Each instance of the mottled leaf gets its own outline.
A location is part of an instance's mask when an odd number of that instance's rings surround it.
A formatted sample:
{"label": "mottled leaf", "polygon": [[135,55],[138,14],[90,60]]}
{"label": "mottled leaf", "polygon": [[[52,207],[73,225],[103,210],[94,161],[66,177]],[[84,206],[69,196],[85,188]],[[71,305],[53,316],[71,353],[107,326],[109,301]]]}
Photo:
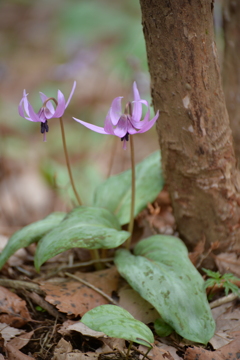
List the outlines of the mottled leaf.
{"label": "mottled leaf", "polygon": [[215,325],[206,296],[204,289],[204,282],[201,276],[189,260],[187,249],[181,240],[172,236],[156,235],[140,241],[136,246],[134,251],[135,255],[124,249],[117,250],[115,261],[117,267],[120,273],[140,295],[154,306],[161,316],[163,320],[173,328],[180,335],[189,340],[205,344],[214,335]]}
{"label": "mottled leaf", "polygon": [[[115,214],[122,225],[129,222],[131,201],[131,170],[128,170],[119,174],[109,178],[99,186],[96,189],[94,197],[94,205],[103,207],[108,209]],[[162,189],[164,183],[161,166],[161,159],[160,152],[156,151],[146,158],[143,161],[136,165],[136,180],[135,185],[136,189],[135,204],[135,209],[134,214],[135,216],[146,206],[148,202],[152,202],[157,196]]]}
{"label": "mottled leaf", "polygon": [[105,249],[117,247],[127,240],[130,234],[126,231],[122,231],[117,218],[107,210],[102,208],[95,208],[82,206],[76,208],[70,212],[60,224],[42,238],[38,245],[35,257],[35,266],[37,271],[44,262],[58,254],[75,247],[90,249],[104,248]]}
{"label": "mottled leaf", "polygon": [[66,215],[66,213],[60,212],[56,212],[51,214],[44,219],[26,226],[12,235],[7,244],[3,250],[0,255],[0,270],[10,256],[15,253],[18,249],[26,247],[30,245],[31,243],[39,241],[45,234],[51,230],[62,221],[62,220]]}
{"label": "mottled leaf", "polygon": [[150,329],[144,324],[138,320],[134,319],[134,318],[129,312],[122,308],[114,305],[101,305],[91,310],[84,315],[81,320],[85,325],[94,330],[103,332],[107,335],[111,337],[121,338],[127,340],[131,341],[150,347],[150,343],[152,344],[154,341],[153,335]]}

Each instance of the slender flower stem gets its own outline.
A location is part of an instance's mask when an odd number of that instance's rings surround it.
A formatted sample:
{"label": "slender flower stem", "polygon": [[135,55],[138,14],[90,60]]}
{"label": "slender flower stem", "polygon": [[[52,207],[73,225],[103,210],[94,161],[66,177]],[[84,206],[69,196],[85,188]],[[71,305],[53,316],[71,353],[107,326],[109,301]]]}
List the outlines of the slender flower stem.
{"label": "slender flower stem", "polygon": [[97,249],[94,249],[90,250],[91,259],[95,261],[96,261],[94,265],[96,270],[100,270],[104,269],[104,265],[105,264],[101,263],[101,259],[99,254],[99,250]]}
{"label": "slender flower stem", "polygon": [[68,171],[71,184],[73,190],[78,202],[79,206],[83,205],[82,204],[82,202],[76,189],[74,182],[70,165],[69,158],[67,150],[65,135],[64,127],[63,124],[63,120],[61,116],[59,119],[60,123],[62,138],[63,146],[65,155],[66,163]]}
{"label": "slender flower stem", "polygon": [[[77,199],[79,205],[81,206],[82,204],[82,202],[77,192],[74,182],[72,174],[69,160],[66,143],[65,134],[62,117],[59,118],[61,128],[62,138],[64,150],[66,161],[67,166],[70,180],[72,187],[72,188]],[[100,258],[99,253],[97,249],[95,249],[90,251],[92,260],[99,260]],[[95,265],[96,270],[100,270],[104,267],[103,266],[102,264],[97,262]]]}
{"label": "slender flower stem", "polygon": [[109,166],[107,177],[108,178],[110,177],[113,165],[113,163],[117,147],[117,137],[114,137],[113,139],[111,153],[110,157]]}
{"label": "slender flower stem", "polygon": [[131,190],[132,188],[131,195],[131,203],[130,216],[130,220],[128,228],[128,230],[130,233],[131,234],[129,238],[127,239],[126,243],[126,247],[129,251],[130,248],[132,235],[134,223],[134,218],[135,200],[135,168],[134,153],[134,149],[133,138],[130,134],[129,138],[130,142],[131,160],[132,177],[131,178]]}

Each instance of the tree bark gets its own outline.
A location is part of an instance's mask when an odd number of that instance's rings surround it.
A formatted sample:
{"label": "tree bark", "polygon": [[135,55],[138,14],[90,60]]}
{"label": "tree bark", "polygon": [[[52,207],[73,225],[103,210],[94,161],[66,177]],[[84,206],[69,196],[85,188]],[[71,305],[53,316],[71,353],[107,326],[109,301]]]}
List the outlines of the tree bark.
{"label": "tree bark", "polygon": [[225,46],[223,68],[223,83],[227,107],[230,119],[231,126],[233,133],[235,151],[239,162],[240,156],[240,0],[224,0],[223,7],[223,22],[224,28]]}
{"label": "tree bark", "polygon": [[158,108],[161,112],[157,125],[165,177],[172,201],[175,216],[179,233],[189,247],[195,246],[200,239],[205,238],[207,247],[218,240],[220,244],[219,251],[223,251],[235,247],[239,247],[240,231],[240,198],[239,194],[240,184],[233,147],[232,135],[229,124],[229,120],[222,89],[220,71],[217,52],[214,40],[213,19],[212,15],[213,7],[213,0],[140,0],[142,12],[142,21],[146,44],[151,81],[152,96],[155,112]]}

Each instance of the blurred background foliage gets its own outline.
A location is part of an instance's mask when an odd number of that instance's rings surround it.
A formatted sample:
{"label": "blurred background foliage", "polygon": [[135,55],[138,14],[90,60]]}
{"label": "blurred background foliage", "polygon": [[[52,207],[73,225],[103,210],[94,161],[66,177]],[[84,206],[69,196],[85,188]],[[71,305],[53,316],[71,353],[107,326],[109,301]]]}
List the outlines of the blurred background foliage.
{"label": "blurred background foliage", "polygon": [[[148,72],[145,45],[142,30],[139,0],[123,0],[119,1],[105,0],[1,0],[0,5],[0,95],[0,225],[1,233],[12,233],[19,227],[41,218],[54,210],[67,210],[73,206],[74,200],[65,166],[59,125],[57,119],[49,121],[50,131],[47,135],[47,142],[43,144],[39,124],[30,122],[20,117],[17,108],[24,88],[29,94],[29,99],[37,113],[41,105],[39,91],[43,92],[50,97],[56,97],[58,88],[68,97],[74,80],[77,80],[77,87],[71,102],[64,115],[65,131],[76,183],[85,204],[91,203],[93,189],[108,175],[111,155],[116,149],[111,174],[116,173],[129,168],[129,149],[125,152],[119,139],[94,133],[73,120],[72,116],[102,126],[113,98],[124,95],[124,103],[132,99],[132,82],[136,80],[142,97],[150,101],[150,81]],[[155,128],[146,133],[134,136],[136,157],[137,162],[159,147]],[[216,26],[220,47],[222,46],[220,0],[216,4]]]}
{"label": "blurred background foliage", "polygon": [[[77,87],[71,102],[64,116],[66,136],[76,183],[85,203],[91,203],[93,188],[106,177],[109,171],[111,154],[116,150],[111,173],[117,173],[129,167],[129,150],[123,151],[121,142],[111,136],[105,136],[94,133],[72,120],[72,116],[102,126],[113,98],[124,95],[124,102],[132,99],[132,82],[136,80],[142,97],[150,100],[150,85],[144,40],[142,32],[140,8],[138,0],[127,1],[93,0],[40,0],[0,1],[0,42],[1,46],[0,69],[0,86],[1,90],[0,107],[1,111],[0,122],[0,216],[0,225],[4,232],[13,232],[17,227],[38,219],[55,210],[66,210],[72,207],[74,201],[65,167],[59,124],[57,119],[49,122],[50,130],[47,136],[47,142],[43,144],[39,124],[27,121],[18,115],[17,107],[22,96],[23,88],[29,93],[29,99],[37,113],[41,105],[39,91],[43,92],[48,96],[56,97],[58,88],[68,97],[74,80],[77,80]],[[148,133],[135,136],[136,160],[140,160],[159,147],[156,132],[154,128]],[[9,231],[9,226],[15,228]]]}

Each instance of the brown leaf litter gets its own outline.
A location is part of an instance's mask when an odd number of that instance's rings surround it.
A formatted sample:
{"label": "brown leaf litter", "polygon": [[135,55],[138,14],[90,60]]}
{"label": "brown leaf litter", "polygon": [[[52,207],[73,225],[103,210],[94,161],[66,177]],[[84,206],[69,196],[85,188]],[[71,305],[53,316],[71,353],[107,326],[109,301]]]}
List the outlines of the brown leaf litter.
{"label": "brown leaf litter", "polygon": [[27,323],[31,320],[31,317],[28,310],[26,306],[26,302],[17,295],[14,293],[5,288],[0,286],[0,321],[1,323],[5,323],[14,327],[19,328],[26,324]]}
{"label": "brown leaf litter", "polygon": [[218,267],[219,270],[221,274],[227,273],[231,273],[240,278],[240,258],[238,254],[234,252],[230,253],[231,252],[227,253],[222,253],[218,255],[214,256],[214,258]]}
{"label": "brown leaf litter", "polygon": [[[56,279],[56,282],[50,281],[41,283],[41,289],[47,294],[46,301],[56,306],[58,310],[67,314],[67,315],[82,316],[88,311],[97,306],[108,303],[108,301],[101,295],[94,290],[85,285],[78,282],[67,279],[62,280]],[[76,272],[75,275],[95,286],[106,293],[107,295],[111,296],[113,291],[117,291],[120,276],[115,267],[111,268],[89,273],[84,273]]]}
{"label": "brown leaf litter", "polygon": [[136,319],[146,324],[148,324],[160,317],[160,316],[153,306],[148,302],[140,296],[140,294],[133,289],[128,285],[127,285],[119,289],[118,293],[119,299],[119,306],[120,306],[126,310]]}

